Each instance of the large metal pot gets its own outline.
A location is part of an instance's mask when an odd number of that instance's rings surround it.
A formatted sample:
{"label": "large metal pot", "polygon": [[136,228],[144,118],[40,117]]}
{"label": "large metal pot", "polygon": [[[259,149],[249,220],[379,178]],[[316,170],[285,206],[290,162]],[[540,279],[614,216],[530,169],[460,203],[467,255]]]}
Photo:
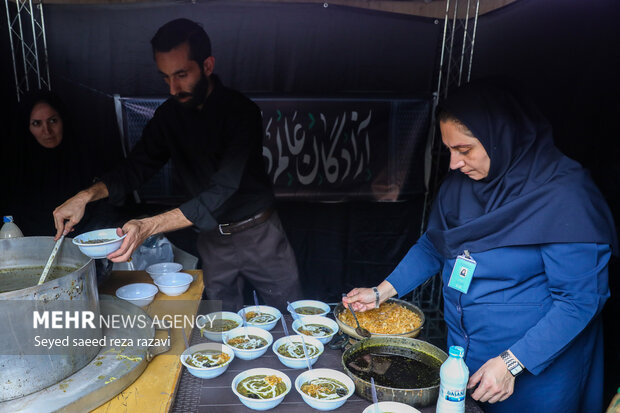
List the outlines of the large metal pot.
{"label": "large metal pot", "polygon": [[40,274],[54,246],[53,237],[24,237],[0,240],[0,292],[0,309],[0,401],[11,400],[37,391],[59,382],[82,368],[98,354],[100,347],[92,345],[83,347],[67,346],[57,346],[54,351],[38,345],[34,350],[35,334],[43,337],[71,331],[71,338],[90,339],[100,339],[102,334],[98,322],[95,328],[79,328],[71,330],[46,329],[41,325],[34,329],[34,311],[44,315],[46,311],[65,311],[92,312],[97,322],[99,318],[99,308],[95,264],[66,238],[57,254],[52,271],[63,271],[68,273],[37,286],[35,281],[32,286],[11,291],[5,291],[9,279],[15,279],[15,274],[32,273],[33,281]]}
{"label": "large metal pot", "polygon": [[[431,357],[437,360],[437,378],[439,378],[439,367],[448,357],[446,353],[437,347],[427,342],[411,338],[401,337],[373,337],[360,341],[348,348],[342,355],[342,366],[345,372],[355,382],[356,394],[372,402],[371,383],[355,374],[349,367],[349,363],[361,352],[370,349],[377,349],[377,352],[397,355],[420,360]],[[439,380],[434,386],[419,388],[398,388],[376,385],[376,390],[379,401],[395,401],[411,405],[415,407],[425,407],[436,402],[439,394]],[[425,357],[419,357],[421,352]]]}

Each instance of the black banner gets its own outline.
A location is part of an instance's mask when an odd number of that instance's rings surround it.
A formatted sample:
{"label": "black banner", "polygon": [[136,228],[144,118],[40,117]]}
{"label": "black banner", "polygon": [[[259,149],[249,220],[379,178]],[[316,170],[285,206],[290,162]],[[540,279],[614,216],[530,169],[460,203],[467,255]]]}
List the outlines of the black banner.
{"label": "black banner", "polygon": [[[339,201],[357,199],[394,201],[407,194],[421,193],[424,189],[423,180],[423,157],[429,126],[430,101],[414,99],[368,99],[328,98],[318,99],[298,97],[276,98],[255,97],[254,100],[262,109],[264,130],[263,152],[267,170],[272,179],[276,196],[282,199],[306,198],[316,200]],[[163,99],[121,98],[121,112],[126,147],[131,148],[138,140],[144,127]],[[182,198],[182,190],[173,183],[173,171],[170,163],[140,190],[142,199],[154,200]]]}

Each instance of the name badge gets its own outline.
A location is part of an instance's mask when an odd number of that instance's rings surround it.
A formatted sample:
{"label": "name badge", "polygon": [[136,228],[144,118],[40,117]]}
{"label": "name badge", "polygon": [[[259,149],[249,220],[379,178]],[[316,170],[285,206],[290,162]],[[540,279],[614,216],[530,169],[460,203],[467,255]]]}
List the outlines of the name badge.
{"label": "name badge", "polygon": [[463,255],[457,256],[449,281],[448,286],[465,294],[467,293],[477,264],[475,260],[470,255],[468,250],[465,250]]}

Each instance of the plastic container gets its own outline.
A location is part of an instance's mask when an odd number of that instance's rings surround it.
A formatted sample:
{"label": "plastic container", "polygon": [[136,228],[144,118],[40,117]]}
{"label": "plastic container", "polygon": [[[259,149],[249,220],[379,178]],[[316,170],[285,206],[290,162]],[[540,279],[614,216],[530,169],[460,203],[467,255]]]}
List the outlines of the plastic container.
{"label": "plastic container", "polygon": [[466,388],[469,377],[469,371],[463,359],[464,349],[459,346],[451,346],[449,350],[449,356],[440,368],[440,384],[439,395],[436,408],[436,413],[463,413],[465,409]]}
{"label": "plastic container", "polygon": [[613,398],[608,407],[606,411],[606,413],[620,413],[620,388],[618,388],[617,393]]}
{"label": "plastic container", "polygon": [[3,216],[3,225],[0,231],[0,239],[12,238],[23,237],[23,233],[19,228],[13,221],[13,216]]}

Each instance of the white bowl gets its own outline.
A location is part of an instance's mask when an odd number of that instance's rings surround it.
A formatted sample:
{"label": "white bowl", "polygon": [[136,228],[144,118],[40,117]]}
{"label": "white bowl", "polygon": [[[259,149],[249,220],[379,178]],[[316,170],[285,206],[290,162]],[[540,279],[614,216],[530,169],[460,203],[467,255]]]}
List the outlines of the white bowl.
{"label": "white bowl", "polygon": [[217,332],[209,331],[203,328],[204,326],[209,324],[216,320],[232,320],[238,323],[238,327],[243,326],[243,322],[242,318],[238,315],[232,312],[222,311],[218,312],[214,312],[203,316],[199,316],[196,322],[197,327],[201,329],[201,334],[209,340],[214,341],[223,342],[223,332]]}
{"label": "white bowl", "polygon": [[[277,323],[281,317],[281,312],[277,308],[265,305],[258,306],[250,306],[243,309],[236,313],[243,319],[245,325],[257,327],[264,329],[268,331],[274,328]],[[270,314],[276,317],[273,321],[265,323],[259,323],[249,322],[245,319],[244,314],[244,310],[246,314],[253,311],[255,312],[258,311],[258,312]]]}
{"label": "white bowl", "polygon": [[117,297],[130,302],[140,307],[150,304],[153,300],[158,291],[158,287],[152,284],[144,283],[134,283],[123,286],[116,290],[116,295]]}
{"label": "white bowl", "polygon": [[[240,373],[232,380],[231,387],[233,392],[245,406],[251,409],[260,411],[272,409],[281,403],[285,396],[290,392],[291,386],[291,380],[287,375],[277,370],[266,368],[253,368]],[[277,397],[269,399],[254,399],[241,395],[236,388],[239,383],[244,379],[251,376],[255,376],[256,375],[274,375],[280,377],[287,386],[287,390]]]}
{"label": "white bowl", "polygon": [[375,413],[377,404],[380,412],[384,412],[403,413],[421,413],[419,410],[406,404],[398,402],[388,401],[384,401],[376,404],[373,404],[364,409],[362,413]]}
{"label": "white bowl", "polygon": [[[322,368],[309,370],[300,374],[295,381],[295,387],[307,404],[313,408],[322,411],[327,411],[336,409],[343,405],[346,401],[355,391],[355,385],[351,378],[345,374],[337,370]],[[336,399],[328,400],[315,398],[308,395],[301,390],[301,386],[308,381],[315,378],[330,378],[339,381],[347,387],[348,391],[346,395]]]}
{"label": "white bowl", "polygon": [[[273,342],[273,336],[266,330],[256,327],[239,327],[222,334],[223,342],[231,347],[235,353],[236,357],[243,360],[250,360],[255,359],[265,354],[269,347]],[[254,349],[241,349],[229,344],[228,345],[228,340],[239,336],[245,336],[246,334],[260,337],[266,340],[267,344],[262,347]]]}
{"label": "white bowl", "polygon": [[296,320],[292,323],[292,327],[296,334],[300,334],[299,329],[302,325],[302,321],[305,325],[312,324],[317,324],[325,326],[331,329],[332,331],[331,335],[321,336],[310,336],[306,335],[306,337],[311,337],[315,338],[324,344],[328,343],[332,338],[339,330],[339,325],[333,320],[329,318],[322,316],[304,316],[303,320],[299,319]]}
{"label": "white bowl", "polygon": [[189,287],[193,280],[193,276],[189,274],[178,272],[180,273],[173,273],[165,274],[157,276],[154,282],[161,292],[169,296],[177,296],[182,294],[189,289]]}
{"label": "white bowl", "polygon": [[[191,374],[199,378],[208,379],[219,376],[227,370],[235,355],[232,349],[225,345],[217,343],[201,343],[189,347],[180,356],[181,363],[186,367]],[[207,367],[201,368],[192,366],[186,363],[186,359],[190,357],[194,353],[198,351],[203,351],[205,350],[212,350],[228,354],[230,358],[227,362],[221,365],[213,367]]]}
{"label": "white bowl", "polygon": [[162,263],[153,264],[147,267],[146,271],[151,277],[154,281],[160,276],[166,274],[172,273],[176,273],[181,271],[183,267],[181,264],[172,262],[166,262]]}
{"label": "white bowl", "polygon": [[[312,315],[324,316],[330,312],[330,308],[329,305],[323,302],[315,300],[298,300],[289,304],[294,310],[301,307],[315,307],[321,309],[322,311],[321,313],[313,314]],[[307,317],[311,315],[305,315],[297,313],[295,314],[301,317]],[[290,308],[289,311],[290,313]]]}
{"label": "white bowl", "polygon": [[[280,354],[277,350],[283,344],[290,342],[302,343],[302,335],[290,335],[281,338],[275,341],[272,346],[272,350],[283,364],[287,367],[294,369],[303,369],[308,367],[307,362],[305,357],[297,358],[288,357]],[[309,358],[310,365],[313,365],[324,351],[324,345],[317,339],[310,337],[304,336],[305,344],[311,344],[318,348],[319,353]]]}
{"label": "white bowl", "polygon": [[[103,229],[87,232],[74,237],[72,241],[80,250],[84,254],[92,258],[97,259],[106,258],[107,255],[119,249],[126,235],[126,233],[119,237],[116,232],[116,228],[110,228],[108,229]],[[93,244],[84,242],[99,240],[101,239],[111,240],[110,241]]]}

